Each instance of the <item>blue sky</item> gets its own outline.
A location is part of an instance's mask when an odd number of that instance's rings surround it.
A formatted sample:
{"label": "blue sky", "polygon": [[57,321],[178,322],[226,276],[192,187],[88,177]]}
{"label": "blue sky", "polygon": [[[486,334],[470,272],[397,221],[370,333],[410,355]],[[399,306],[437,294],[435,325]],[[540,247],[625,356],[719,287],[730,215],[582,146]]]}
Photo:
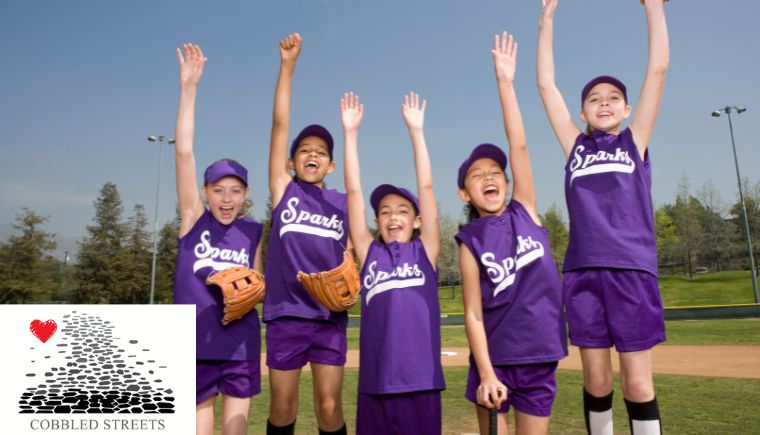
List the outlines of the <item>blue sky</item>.
{"label": "blue sky", "polygon": [[[535,84],[535,50],[540,0],[483,1],[393,0],[374,2],[359,0],[227,1],[223,2],[134,0],[129,2],[82,1],[38,2],[7,0],[0,3],[0,151],[0,233],[24,206],[51,218],[46,228],[64,237],[81,237],[94,214],[93,201],[105,181],[117,183],[128,215],[136,202],[143,203],[151,220],[154,212],[158,158],[157,144],[146,141],[147,135],[172,135],[178,94],[175,48],[188,41],[199,44],[209,58],[198,99],[195,148],[199,175],[212,160],[232,156],[249,168],[255,216],[262,218],[267,195],[266,170],[273,90],[279,64],[277,42],[289,33],[299,31],[305,40],[295,78],[290,137],[308,123],[322,123],[334,132],[339,170],[327,179],[329,186],[343,189],[339,99],[344,91],[357,91],[365,104],[365,119],[359,136],[364,191],[384,182],[414,187],[411,145],[399,110],[404,93],[413,89],[427,99],[426,133],[433,164],[435,190],[445,213],[458,217],[462,207],[455,194],[455,170],[474,145],[484,142],[506,145],[490,53],[493,34],[507,29],[519,41],[517,90],[526,125],[541,213],[554,202],[564,210],[563,156],[546,119]],[[754,182],[760,179],[760,142],[752,127],[760,125],[760,26],[760,1],[675,0],[666,4],[671,44],[671,63],[663,104],[650,146],[654,170],[653,197],[656,205],[673,201],[680,176],[689,176],[693,190],[711,179],[726,201],[737,196],[727,119],[710,117],[710,111],[728,104],[748,107],[748,111],[733,118],[741,174]],[[555,21],[555,51],[558,83],[572,112],[576,112],[580,89],[589,78],[603,73],[618,76],[626,83],[635,104],[646,65],[646,24],[643,9],[636,0],[561,0]],[[173,149],[164,145],[159,211],[161,224],[173,217],[175,204]]]}

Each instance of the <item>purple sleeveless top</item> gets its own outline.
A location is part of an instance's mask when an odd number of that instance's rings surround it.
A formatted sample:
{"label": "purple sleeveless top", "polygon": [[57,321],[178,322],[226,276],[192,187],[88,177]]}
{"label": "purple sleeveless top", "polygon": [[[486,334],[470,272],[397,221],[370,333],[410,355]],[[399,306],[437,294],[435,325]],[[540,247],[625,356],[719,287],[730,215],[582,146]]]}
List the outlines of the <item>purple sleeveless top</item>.
{"label": "purple sleeveless top", "polygon": [[511,200],[506,209],[501,215],[485,216],[473,220],[460,230],[455,237],[457,242],[466,246],[477,260],[480,271],[480,285],[482,297],[484,327],[487,338],[489,354],[493,365],[511,365],[539,363],[557,361],[567,355],[567,349],[561,285],[558,272],[550,251],[547,229],[535,223],[526,209],[517,200]]}
{"label": "purple sleeveless top", "polygon": [[173,303],[179,304],[196,304],[196,358],[206,360],[260,361],[260,328],[258,315],[255,309],[240,319],[225,326],[220,322],[224,315],[221,291],[217,286],[207,286],[204,281],[213,272],[236,266],[253,267],[254,258],[262,233],[263,226],[247,216],[236,220],[229,225],[220,224],[207,209],[187,234],[178,240],[178,252]]}
{"label": "purple sleeveless top", "polygon": [[267,321],[283,316],[334,321],[344,331],[348,320],[347,312],[337,313],[330,312],[309,295],[297,279],[297,273],[301,271],[308,273],[330,270],[342,263],[344,249],[348,243],[348,226],[346,195],[333,189],[322,189],[294,178],[287,186],[280,202],[272,212],[272,225],[267,247],[266,268],[267,291],[264,303],[263,320]]}
{"label": "purple sleeveless top", "polygon": [[591,137],[582,132],[577,138],[565,168],[565,192],[570,222],[569,241],[563,271],[597,267],[643,270],[658,275],[654,223],[654,216],[651,195],[651,166],[647,151],[643,162],[634,143],[630,129],[626,128],[618,135],[594,131]]}
{"label": "purple sleeveless top", "polygon": [[430,262],[420,238],[407,243],[392,242],[388,245],[374,240],[369,249],[361,274],[361,303],[359,392],[366,394],[388,394],[427,390],[444,390],[445,386],[441,363],[440,314],[437,286],[437,273]]}

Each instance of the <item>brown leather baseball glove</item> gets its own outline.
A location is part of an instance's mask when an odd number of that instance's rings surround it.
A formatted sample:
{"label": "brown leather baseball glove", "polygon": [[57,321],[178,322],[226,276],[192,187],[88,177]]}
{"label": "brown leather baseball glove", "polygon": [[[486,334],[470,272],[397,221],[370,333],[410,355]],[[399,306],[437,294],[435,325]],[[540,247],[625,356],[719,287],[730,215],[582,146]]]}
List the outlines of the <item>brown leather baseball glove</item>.
{"label": "brown leather baseball glove", "polygon": [[352,250],[345,250],[342,264],[331,270],[308,274],[298,271],[297,278],[311,296],[329,310],[333,312],[340,312],[348,310],[356,303],[360,285],[359,277]]}
{"label": "brown leather baseball glove", "polygon": [[263,300],[265,293],[265,280],[262,274],[254,270],[241,266],[229,268],[220,272],[213,274],[207,278],[206,284],[218,286],[222,291],[224,307],[224,315],[222,319],[223,326],[235,320],[239,319],[252,310],[257,304]]}

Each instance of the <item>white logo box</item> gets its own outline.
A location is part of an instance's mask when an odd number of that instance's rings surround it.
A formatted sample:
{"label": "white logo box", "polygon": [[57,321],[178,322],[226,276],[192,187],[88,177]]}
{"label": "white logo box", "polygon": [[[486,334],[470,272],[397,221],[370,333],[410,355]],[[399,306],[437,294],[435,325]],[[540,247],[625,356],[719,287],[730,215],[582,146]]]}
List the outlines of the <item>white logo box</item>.
{"label": "white logo box", "polygon": [[[3,418],[3,433],[22,434],[64,434],[137,433],[186,434],[195,432],[195,307],[191,305],[0,305],[0,330],[2,334],[3,353],[0,357],[0,414]],[[35,319],[38,327],[51,326],[39,323],[53,320],[58,326],[44,344],[29,328]],[[44,331],[37,333],[45,338]]]}

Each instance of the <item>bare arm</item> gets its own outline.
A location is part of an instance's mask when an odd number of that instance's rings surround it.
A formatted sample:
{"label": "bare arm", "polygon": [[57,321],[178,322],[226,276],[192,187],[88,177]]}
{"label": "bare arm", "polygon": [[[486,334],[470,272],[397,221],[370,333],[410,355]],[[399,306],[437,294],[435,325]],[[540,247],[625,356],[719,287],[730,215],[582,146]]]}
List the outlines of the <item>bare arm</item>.
{"label": "bare arm", "polygon": [[363,115],[363,104],[360,104],[358,96],[352,93],[347,93],[341,100],[341,115],[344,132],[344,178],[347,195],[350,242],[352,243],[360,263],[363,264],[372,241],[372,236],[366,221],[364,199],[360,179],[360,168],[358,154],[358,131]]}
{"label": "bare arm", "polygon": [[430,160],[424,135],[424,114],[427,100],[420,101],[418,94],[411,92],[403,98],[402,113],[410,135],[414,153],[421,221],[422,221],[420,236],[431,264],[436,268],[440,247],[440,232],[437,207],[432,184],[432,173]]}
{"label": "bare arm", "polygon": [[495,35],[493,53],[496,76],[503,116],[504,125],[509,145],[510,167],[514,178],[512,197],[523,205],[536,223],[540,224],[536,211],[536,198],[533,179],[524,126],[514,87],[514,82],[516,67],[517,43],[513,41],[513,36],[503,32],[502,37]]}
{"label": "bare arm", "polygon": [[261,238],[257,246],[255,255],[254,260],[253,268],[260,273],[264,274],[264,269],[262,257],[262,252],[263,238]]}
{"label": "bare arm", "polygon": [[176,183],[180,220],[179,237],[186,235],[204,212],[204,207],[197,184],[195,172],[196,168],[193,150],[194,124],[195,118],[195,104],[198,87],[207,58],[203,54],[199,46],[191,44],[183,44],[184,57],[179,47],[176,51],[180,69],[180,95],[175,130],[175,149]]}
{"label": "bare arm", "polygon": [[477,367],[481,382],[477,391],[477,397],[478,403],[488,407],[498,407],[507,398],[507,394],[498,394],[498,390],[507,393],[507,389],[497,378],[491,363],[483,320],[482,300],[478,266],[475,258],[467,247],[462,243],[459,247],[459,256],[465,314],[465,324],[466,332],[471,351]]}
{"label": "bare arm", "polygon": [[269,162],[269,184],[272,201],[272,208],[276,207],[281,199],[287,185],[292,179],[287,165],[288,157],[288,137],[292,84],[297,59],[301,49],[302,41],[299,33],[294,33],[280,41],[279,45],[281,62],[275,91]]}
{"label": "bare arm", "polygon": [[648,28],[649,52],[648,66],[641,92],[630,128],[641,157],[643,158],[647,149],[648,145],[660,107],[664,89],[666,75],[669,63],[669,42],[666,21],[663,4],[663,0],[647,0],[645,4]]}
{"label": "bare arm", "polygon": [[541,0],[543,5],[540,21],[537,58],[537,83],[545,110],[553,130],[566,156],[570,153],[575,139],[581,131],[573,121],[564,99],[556,85],[553,49],[553,20],[558,0]]}

